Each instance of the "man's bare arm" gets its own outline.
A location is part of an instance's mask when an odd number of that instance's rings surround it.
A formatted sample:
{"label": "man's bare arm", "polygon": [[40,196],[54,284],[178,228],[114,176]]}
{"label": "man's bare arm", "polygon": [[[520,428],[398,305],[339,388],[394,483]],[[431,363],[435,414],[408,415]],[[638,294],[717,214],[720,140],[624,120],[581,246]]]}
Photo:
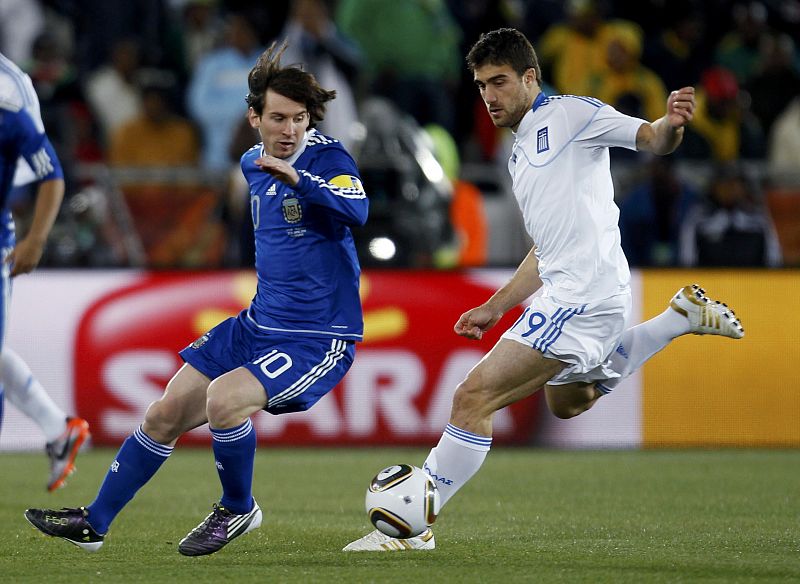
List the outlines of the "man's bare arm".
{"label": "man's bare arm", "polygon": [[665,115],[652,123],[641,125],[636,135],[636,146],[639,151],[645,151],[660,155],[668,154],[674,151],[682,141],[685,127],[692,120],[695,106],[695,91],[693,87],[685,87],[671,93],[667,100],[667,111]]}
{"label": "man's bare arm", "polygon": [[18,242],[6,261],[12,264],[11,276],[28,273],[34,270],[41,259],[47,239],[58,214],[64,195],[65,185],[61,178],[44,181],[38,186],[34,215],[29,231],[23,239]]}
{"label": "man's bare arm", "polygon": [[509,309],[519,304],[534,293],[542,285],[538,275],[538,261],[535,255],[535,247],[533,247],[519,266],[510,280],[498,290],[482,305],[462,314],[453,329],[458,335],[477,340],[482,338],[483,333],[493,327]]}

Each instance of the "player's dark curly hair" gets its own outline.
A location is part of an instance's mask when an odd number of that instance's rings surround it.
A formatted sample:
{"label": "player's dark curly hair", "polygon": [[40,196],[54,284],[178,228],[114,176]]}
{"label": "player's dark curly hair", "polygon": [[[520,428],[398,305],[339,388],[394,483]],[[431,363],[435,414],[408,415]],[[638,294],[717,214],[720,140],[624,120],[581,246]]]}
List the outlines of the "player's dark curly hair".
{"label": "player's dark curly hair", "polygon": [[309,127],[313,128],[316,124],[324,119],[327,102],[335,98],[336,94],[335,90],[326,90],[321,87],[313,75],[296,66],[281,67],[280,59],[287,46],[286,41],[279,46],[274,42],[262,54],[248,76],[249,93],[246,98],[247,103],[260,117],[263,112],[266,91],[270,89],[287,98],[305,105],[310,117]]}
{"label": "player's dark curly hair", "polygon": [[479,39],[470,50],[466,58],[467,64],[471,72],[484,65],[509,65],[520,77],[529,69],[534,69],[537,82],[542,84],[541,71],[536,53],[532,45],[522,33],[512,28],[501,28],[481,35]]}

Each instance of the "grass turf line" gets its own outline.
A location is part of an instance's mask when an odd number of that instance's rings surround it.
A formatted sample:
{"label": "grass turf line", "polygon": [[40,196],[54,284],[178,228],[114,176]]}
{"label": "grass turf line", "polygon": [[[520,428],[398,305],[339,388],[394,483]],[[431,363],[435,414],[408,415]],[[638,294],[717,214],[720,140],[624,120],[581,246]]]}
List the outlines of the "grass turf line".
{"label": "grass turf line", "polygon": [[437,550],[429,553],[342,553],[342,546],[370,530],[362,503],[369,478],[386,465],[402,462],[420,465],[428,450],[400,449],[258,449],[254,494],[265,513],[263,526],[211,556],[187,559],[177,553],[177,542],[203,519],[219,496],[219,485],[210,450],[178,448],[162,469],[117,518],[101,551],[90,555],[65,542],[39,534],[21,516],[26,507],[79,506],[91,502],[115,451],[99,448],[78,456],[78,470],[56,494],[45,493],[47,462],[43,454],[0,453],[3,471],[0,483],[0,582],[174,582],[411,582],[442,583],[543,582],[788,582],[800,579],[800,450],[587,451],[569,452],[528,449],[495,448],[476,477],[447,505],[435,527]]}

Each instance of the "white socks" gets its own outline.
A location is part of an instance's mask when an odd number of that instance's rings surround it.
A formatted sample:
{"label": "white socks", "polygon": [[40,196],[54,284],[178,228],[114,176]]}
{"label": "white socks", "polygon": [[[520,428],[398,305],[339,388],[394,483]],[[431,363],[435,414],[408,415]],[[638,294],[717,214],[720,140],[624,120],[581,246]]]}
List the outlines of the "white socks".
{"label": "white socks", "polygon": [[624,379],[640,368],[649,359],[668,345],[674,338],[690,332],[690,327],[688,319],[671,308],[667,308],[663,313],[624,332],[618,347],[611,357],[611,366],[614,371],[620,374],[620,377],[603,381],[595,386],[603,393],[608,393]]}
{"label": "white socks", "polygon": [[432,449],[424,463],[423,468],[434,480],[438,488],[442,507],[480,468],[491,446],[492,438],[478,435],[460,429],[448,423],[438,445]]}
{"label": "white socks", "polygon": [[45,437],[46,442],[51,442],[58,438],[66,429],[66,414],[59,408],[37,380],[33,376],[27,364],[13,351],[9,347],[4,347],[0,356],[0,381],[4,388],[6,396],[11,403],[40,427]]}

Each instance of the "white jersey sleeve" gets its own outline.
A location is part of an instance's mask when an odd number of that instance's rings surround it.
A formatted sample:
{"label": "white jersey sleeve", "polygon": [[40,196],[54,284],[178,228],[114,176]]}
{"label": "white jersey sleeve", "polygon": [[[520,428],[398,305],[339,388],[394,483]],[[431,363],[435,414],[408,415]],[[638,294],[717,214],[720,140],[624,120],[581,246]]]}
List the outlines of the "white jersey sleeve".
{"label": "white jersey sleeve", "polygon": [[580,101],[574,100],[570,105],[579,105],[575,109],[585,114],[592,113],[591,118],[581,126],[581,116],[576,116],[572,119],[573,129],[576,133],[576,140],[582,142],[585,146],[606,147],[621,147],[636,150],[636,136],[641,125],[649,123],[645,120],[627,115],[618,111],[610,105],[597,101],[598,106],[591,111],[584,107],[580,107]]}

